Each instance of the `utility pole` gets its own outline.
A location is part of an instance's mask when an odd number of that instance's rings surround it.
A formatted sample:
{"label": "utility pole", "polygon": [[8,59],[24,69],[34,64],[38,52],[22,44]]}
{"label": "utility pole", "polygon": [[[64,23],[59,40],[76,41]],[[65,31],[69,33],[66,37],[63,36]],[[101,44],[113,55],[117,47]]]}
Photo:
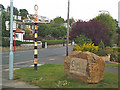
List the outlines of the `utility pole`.
{"label": "utility pole", "polygon": [[10,47],[9,60],[9,78],[10,80],[13,79],[13,58],[14,60],[13,55],[13,0],[10,0]]}
{"label": "utility pole", "polygon": [[67,21],[67,37],[66,50],[66,56],[68,56],[68,50],[69,38],[69,12],[70,0],[68,0],[68,8]]}
{"label": "utility pole", "polygon": [[37,52],[37,36],[38,38],[37,31],[38,27],[37,26],[38,20],[38,16],[37,12],[38,10],[38,6],[36,5],[34,6],[35,12],[35,24],[34,22],[35,26],[35,35],[34,48],[34,70],[37,70],[38,57]]}

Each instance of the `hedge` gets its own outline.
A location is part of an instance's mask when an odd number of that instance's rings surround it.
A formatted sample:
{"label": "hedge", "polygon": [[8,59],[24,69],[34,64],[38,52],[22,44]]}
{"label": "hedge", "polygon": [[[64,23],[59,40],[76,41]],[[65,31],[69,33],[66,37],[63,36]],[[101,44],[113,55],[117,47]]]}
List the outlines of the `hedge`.
{"label": "hedge", "polygon": [[42,43],[47,42],[47,45],[51,45],[60,44],[64,44],[62,43],[66,41],[60,40],[42,40]]}

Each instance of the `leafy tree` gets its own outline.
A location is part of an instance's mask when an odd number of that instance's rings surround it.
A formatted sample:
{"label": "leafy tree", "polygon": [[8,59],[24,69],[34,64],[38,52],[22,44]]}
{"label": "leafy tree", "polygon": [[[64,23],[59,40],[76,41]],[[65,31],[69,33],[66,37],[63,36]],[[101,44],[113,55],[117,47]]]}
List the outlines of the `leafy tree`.
{"label": "leafy tree", "polygon": [[109,14],[105,14],[103,13],[98,16],[94,18],[94,20],[98,20],[100,23],[105,24],[106,28],[110,31],[107,33],[110,39],[110,41],[109,45],[112,46],[115,42],[117,35],[116,37],[116,33],[117,27],[116,22]]}
{"label": "leafy tree", "polygon": [[21,9],[19,10],[21,17],[22,15],[22,19],[27,18],[28,12],[26,9]]}
{"label": "leafy tree", "polygon": [[[13,14],[15,15],[19,15],[19,12],[17,8],[15,7],[13,7]],[[7,7],[7,12],[10,13],[10,6]]]}
{"label": "leafy tree", "polygon": [[0,3],[0,8],[5,9],[3,5],[1,4]]}
{"label": "leafy tree", "polygon": [[75,39],[75,43],[79,45],[87,44],[88,43],[92,43],[92,40],[88,38],[83,34],[81,34],[81,35],[76,37]]}
{"label": "leafy tree", "polygon": [[[70,18],[72,19],[69,19],[69,24],[71,27],[72,23],[76,22],[75,21],[74,18]],[[67,19],[65,22],[67,23]]]}
{"label": "leafy tree", "polygon": [[9,37],[9,31],[6,31],[6,27],[5,23],[6,21],[10,21],[10,16],[7,12],[3,11],[2,12],[2,36],[5,37]]}
{"label": "leafy tree", "polygon": [[70,34],[71,38],[72,39],[76,38],[78,35],[79,37],[79,35],[84,33],[86,37],[87,37],[93,41],[93,44],[94,42],[96,46],[97,45],[99,44],[101,40],[106,44],[109,43],[109,39],[107,33],[108,33],[108,29],[106,28],[104,24],[102,24],[95,20],[92,20],[87,22],[81,21],[79,21],[73,24],[72,27]]}
{"label": "leafy tree", "polygon": [[57,17],[54,19],[54,23],[57,24],[63,24],[64,23],[64,19],[61,17]]}
{"label": "leafy tree", "polygon": [[56,38],[60,38],[58,37],[64,38],[66,34],[67,28],[64,26],[61,26],[57,27],[51,27],[52,30],[52,34],[51,35]]}
{"label": "leafy tree", "polygon": [[47,24],[41,24],[40,26],[39,24],[38,31],[38,36],[44,37],[50,34],[49,27],[49,25]]}

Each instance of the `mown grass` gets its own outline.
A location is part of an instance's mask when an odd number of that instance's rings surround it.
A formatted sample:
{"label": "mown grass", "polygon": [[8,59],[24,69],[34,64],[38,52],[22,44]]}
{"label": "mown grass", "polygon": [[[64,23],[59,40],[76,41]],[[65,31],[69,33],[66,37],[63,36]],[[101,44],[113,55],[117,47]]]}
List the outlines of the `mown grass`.
{"label": "mown grass", "polygon": [[116,68],[120,68],[120,64],[110,63],[106,63],[106,66]]}
{"label": "mown grass", "polygon": [[104,79],[104,80],[97,84],[87,84],[83,82],[74,80],[72,79],[67,78],[65,74],[64,73],[64,65],[59,65],[47,64],[45,65],[39,66],[37,71],[35,71],[33,67],[27,67],[19,69],[14,71],[14,79],[17,80],[28,82],[30,84],[32,84],[40,87],[41,88],[118,88],[118,75],[116,74],[111,73],[107,72],[105,72]]}

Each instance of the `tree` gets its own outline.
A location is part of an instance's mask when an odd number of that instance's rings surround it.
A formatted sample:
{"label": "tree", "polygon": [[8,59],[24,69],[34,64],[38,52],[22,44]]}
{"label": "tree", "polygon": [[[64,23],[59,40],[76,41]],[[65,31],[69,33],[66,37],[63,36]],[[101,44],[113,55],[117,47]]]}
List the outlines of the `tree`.
{"label": "tree", "polygon": [[22,19],[27,18],[28,12],[26,9],[20,9],[19,11],[22,18]]}
{"label": "tree", "polygon": [[6,21],[10,21],[10,16],[7,12],[3,11],[2,12],[2,37],[9,37],[9,33],[11,32],[7,31],[6,32],[6,27],[5,23]]}
{"label": "tree", "polygon": [[60,38],[58,37],[64,38],[66,35],[67,28],[64,26],[58,26],[60,27],[56,26],[58,27],[51,27],[52,32],[51,36],[55,37],[56,38]]}
{"label": "tree", "polygon": [[115,42],[117,35],[116,37],[116,32],[117,28],[116,21],[112,18],[113,17],[108,14],[105,14],[103,13],[93,19],[94,20],[98,20],[100,23],[105,24],[106,28],[110,31],[107,33],[110,39],[110,41],[109,45],[112,46]]}
{"label": "tree", "polygon": [[[69,19],[69,24],[71,27],[72,23],[76,22],[75,21],[74,18],[70,18],[72,19]],[[67,19],[65,22],[67,23]]]}
{"label": "tree", "polygon": [[92,40],[88,38],[83,34],[81,34],[81,35],[76,37],[75,39],[75,43],[79,45],[88,44],[88,43],[92,43]]}
{"label": "tree", "polygon": [[38,36],[43,37],[44,37],[50,34],[50,32],[49,25],[47,24],[41,24],[40,26],[39,24],[38,31]]}
{"label": "tree", "polygon": [[5,9],[3,5],[1,4],[0,3],[0,8]]}
{"label": "tree", "polygon": [[[15,7],[13,7],[13,14],[15,15],[19,15],[19,12],[17,8]],[[7,12],[10,13],[10,6],[7,7]]]}
{"label": "tree", "polygon": [[97,45],[99,44],[101,40],[106,44],[109,43],[109,39],[107,33],[108,33],[108,29],[106,28],[104,24],[102,24],[95,20],[91,20],[87,22],[83,21],[79,21],[73,24],[72,27],[70,34],[71,39],[74,39],[81,34],[86,34],[84,35],[93,41],[93,44],[94,42],[96,46]]}
{"label": "tree", "polygon": [[54,23],[57,24],[63,24],[64,23],[64,19],[61,17],[57,17],[54,19]]}

